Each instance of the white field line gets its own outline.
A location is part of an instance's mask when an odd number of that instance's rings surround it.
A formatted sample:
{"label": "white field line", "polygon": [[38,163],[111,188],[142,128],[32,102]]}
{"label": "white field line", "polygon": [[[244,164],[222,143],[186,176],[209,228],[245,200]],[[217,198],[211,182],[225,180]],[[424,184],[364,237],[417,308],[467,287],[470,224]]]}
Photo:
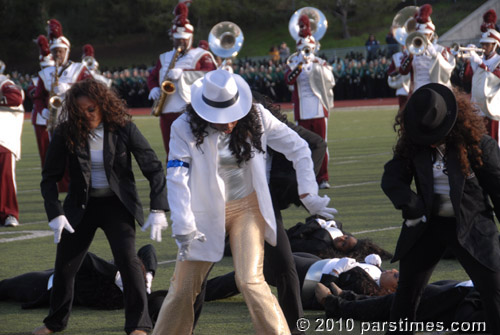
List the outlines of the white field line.
{"label": "white field line", "polygon": [[15,241],[32,239],[35,238],[48,236],[53,235],[53,232],[49,230],[24,230],[22,231],[16,231],[0,232],[0,236],[3,235],[13,235],[24,234],[24,235],[8,238],[0,238],[0,243],[15,242]]}

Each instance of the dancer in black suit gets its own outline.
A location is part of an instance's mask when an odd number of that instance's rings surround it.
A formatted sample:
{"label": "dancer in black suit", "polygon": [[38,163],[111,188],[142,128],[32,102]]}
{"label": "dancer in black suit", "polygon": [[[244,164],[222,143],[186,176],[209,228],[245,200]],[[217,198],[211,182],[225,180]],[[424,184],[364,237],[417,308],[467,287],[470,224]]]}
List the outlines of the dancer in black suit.
{"label": "dancer in black suit", "polygon": [[[165,175],[161,163],[147,141],[130,118],[125,102],[104,84],[93,79],[87,79],[73,85],[66,95],[61,116],[62,123],[57,127],[50,143],[42,173],[41,189],[50,226],[54,233],[57,250],[49,315],[44,320],[44,325],[35,329],[32,334],[41,335],[61,331],[66,328],[72,307],[75,276],[88,250],[97,229],[101,228],[105,233],[110,245],[115,263],[120,271],[124,287],[125,311],[125,330],[128,334],[144,335],[152,326],[148,313],[145,281],[139,260],[135,251],[135,221],[142,225],[144,221],[142,206],[137,193],[131,160],[133,154],[144,176],[148,179],[150,186],[150,214],[144,227],[151,226],[153,239],[161,240],[161,230],[167,227],[165,212],[168,208]],[[63,205],[58,198],[57,182],[62,178],[67,164],[69,165],[70,179],[69,191]]]}
{"label": "dancer in black suit", "polygon": [[[466,282],[460,282],[452,280],[444,280],[426,285],[416,315],[416,321],[440,323],[447,328],[454,322],[484,322],[483,310],[478,291],[472,286],[470,281]],[[332,292],[325,286],[318,285],[316,295],[317,299],[322,302],[327,318],[341,318],[346,319],[350,318],[362,321],[384,321],[389,320],[391,307],[395,297],[394,293],[381,296],[370,296],[357,294],[352,291],[348,291],[333,287]],[[478,323],[478,331],[480,331]]]}
{"label": "dancer in black suit", "polygon": [[[88,251],[85,256],[81,266],[78,271],[75,278],[74,304],[99,309],[119,309],[124,308],[123,287],[117,266],[113,262],[109,262]],[[22,309],[30,309],[49,306],[54,268],[43,271],[33,271],[0,281],[0,300],[10,300],[21,302]],[[148,273],[151,274],[151,281],[155,274],[157,267],[157,256],[153,245],[149,244],[138,249],[137,255],[143,264],[144,276],[149,277]]]}
{"label": "dancer in black suit", "polygon": [[[471,105],[468,97],[439,84],[428,84],[417,90],[412,96],[397,121],[399,139],[395,147],[393,159],[386,164],[381,187],[397,209],[402,210],[404,221],[393,261],[400,260],[400,280],[392,306],[390,320],[397,321],[405,318],[414,322],[422,292],[445,249],[449,247],[466,271],[480,293],[489,330],[494,334],[500,334],[500,248],[494,216],[500,217],[500,151],[497,143],[485,133],[484,124]],[[410,187],[415,182],[416,192]]]}

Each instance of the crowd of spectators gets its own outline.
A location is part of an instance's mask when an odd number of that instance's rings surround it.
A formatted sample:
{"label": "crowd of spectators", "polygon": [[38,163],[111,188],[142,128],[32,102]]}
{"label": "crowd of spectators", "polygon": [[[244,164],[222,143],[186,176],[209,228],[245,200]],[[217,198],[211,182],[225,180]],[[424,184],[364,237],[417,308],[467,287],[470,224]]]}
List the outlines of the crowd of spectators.
{"label": "crowd of spectators", "polygon": [[[372,60],[368,60],[363,52],[349,52],[345,57],[329,59],[323,54],[317,55],[329,61],[332,66],[336,82],[334,90],[336,100],[363,99],[394,97],[394,90],[387,85],[387,70],[390,65],[391,59],[383,49],[379,49],[379,51]],[[249,84],[252,89],[268,96],[278,102],[291,102],[291,92],[284,80],[284,75],[286,71],[286,57],[278,57],[270,58],[258,60],[248,58],[238,59],[233,63],[234,72],[240,74]],[[148,98],[147,78],[152,68],[145,65],[123,69],[103,69],[102,74],[113,81],[112,85],[127,102],[130,107],[149,107],[153,104]],[[12,80],[22,87],[26,93],[36,75],[24,74],[15,71],[9,74]],[[460,73],[463,69],[463,62],[458,61],[451,81],[456,85],[463,86],[460,77]],[[25,111],[32,111],[31,99],[25,99]]]}

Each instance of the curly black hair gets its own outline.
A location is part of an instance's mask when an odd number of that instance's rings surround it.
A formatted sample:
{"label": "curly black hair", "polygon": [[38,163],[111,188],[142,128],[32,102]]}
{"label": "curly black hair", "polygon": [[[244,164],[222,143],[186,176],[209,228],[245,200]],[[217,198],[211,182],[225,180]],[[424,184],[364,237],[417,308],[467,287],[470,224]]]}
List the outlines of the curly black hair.
{"label": "curly black hair", "polygon": [[131,118],[125,100],[121,99],[115,91],[109,88],[103,83],[92,78],[89,78],[73,84],[66,94],[61,113],[58,120],[59,124],[58,128],[66,140],[66,144],[70,152],[74,152],[76,147],[84,147],[88,141],[88,137],[91,131],[87,117],[84,111],[81,110],[77,101],[81,97],[87,97],[98,105],[102,115],[102,119],[105,129],[112,131],[124,126]]}
{"label": "curly black hair", "polygon": [[366,238],[367,239],[358,239],[356,244],[351,250],[347,251],[342,251],[338,250],[331,244],[319,251],[316,255],[322,258],[337,258],[348,257],[356,259],[358,261],[364,261],[365,257],[371,254],[378,254],[382,260],[390,260],[393,256],[392,254],[379,246],[370,239]]}
{"label": "curly black hair", "polygon": [[[261,137],[263,132],[258,112],[255,106],[253,104],[252,107],[247,115],[241,119],[240,119],[231,133],[229,148],[232,154],[236,157],[238,165],[248,161],[253,157],[254,153],[253,147],[259,152],[264,153],[261,142]],[[207,127],[209,127],[210,123],[199,116],[190,103],[186,107],[186,112],[189,116],[189,122],[191,130],[196,140],[196,146],[199,148],[208,134]]]}

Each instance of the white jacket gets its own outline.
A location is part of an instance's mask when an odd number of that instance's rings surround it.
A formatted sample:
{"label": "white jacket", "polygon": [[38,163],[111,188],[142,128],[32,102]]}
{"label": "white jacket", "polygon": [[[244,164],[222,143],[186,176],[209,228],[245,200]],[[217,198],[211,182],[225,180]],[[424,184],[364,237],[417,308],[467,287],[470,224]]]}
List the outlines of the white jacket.
{"label": "white jacket", "polygon": [[[171,212],[172,230],[174,235],[183,235],[188,234],[197,229],[206,235],[207,239],[204,243],[195,240],[191,245],[187,259],[191,260],[217,262],[223,257],[225,233],[225,187],[222,179],[217,172],[217,164],[218,158],[217,143],[219,132],[211,128],[207,128],[208,135],[198,149],[188,121],[189,115],[184,113],[172,125],[170,143],[169,161],[178,160],[189,164],[189,166],[169,167],[167,171],[167,179],[168,199]],[[318,188],[314,174],[311,153],[307,144],[299,135],[277,119],[261,105],[256,105],[261,118],[263,133],[261,139],[262,147],[265,151],[267,146],[282,153],[292,162],[297,173],[298,188],[299,194],[318,194]],[[252,179],[261,212],[266,221],[265,240],[272,245],[276,245],[276,224],[266,174],[266,153],[254,152],[254,156],[249,162],[252,174]]]}

